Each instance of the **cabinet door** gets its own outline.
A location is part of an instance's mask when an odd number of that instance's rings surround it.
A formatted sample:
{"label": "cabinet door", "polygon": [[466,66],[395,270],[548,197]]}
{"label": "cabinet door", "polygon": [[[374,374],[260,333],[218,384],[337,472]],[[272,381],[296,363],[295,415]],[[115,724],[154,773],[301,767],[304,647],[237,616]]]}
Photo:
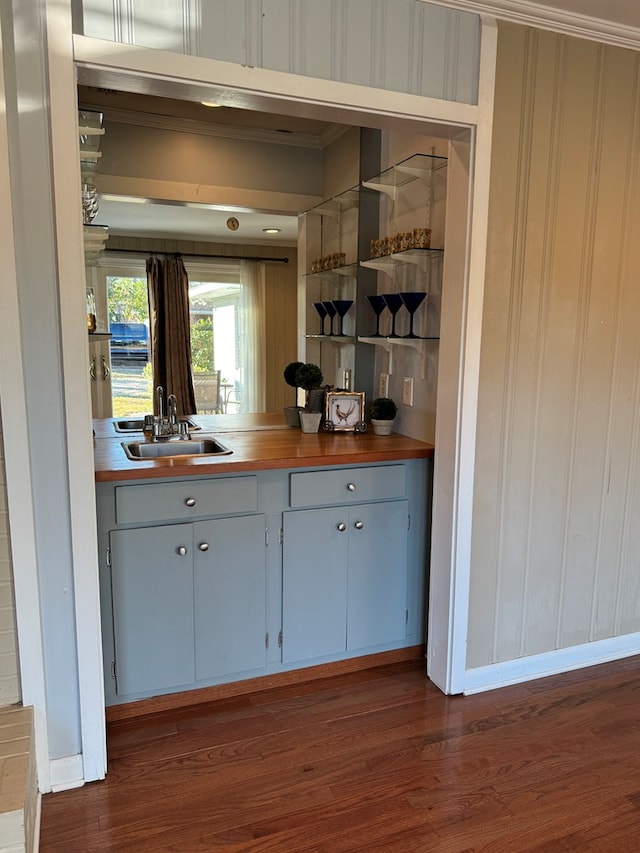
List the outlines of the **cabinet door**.
{"label": "cabinet door", "polygon": [[347,649],[352,650],[399,641],[404,638],[406,621],[408,501],[358,505],[350,509],[347,629]]}
{"label": "cabinet door", "polygon": [[266,627],[266,564],[265,515],[256,515],[194,523],[195,567],[195,623],[196,679],[202,679],[264,667],[266,659],[265,639]]}
{"label": "cabinet door", "polygon": [[93,418],[112,418],[112,396],[111,367],[109,345],[109,339],[103,339],[93,340],[89,339],[89,366],[92,412]]}
{"label": "cabinet door", "polygon": [[113,531],[110,535],[112,588],[117,694],[130,694],[193,683],[194,679],[193,584],[192,525],[168,525],[164,526]]}
{"label": "cabinet door", "polygon": [[346,640],[347,564],[348,550],[348,508],[332,508],[292,511],[284,514],[283,577],[283,662],[289,662],[338,653],[345,650]]}

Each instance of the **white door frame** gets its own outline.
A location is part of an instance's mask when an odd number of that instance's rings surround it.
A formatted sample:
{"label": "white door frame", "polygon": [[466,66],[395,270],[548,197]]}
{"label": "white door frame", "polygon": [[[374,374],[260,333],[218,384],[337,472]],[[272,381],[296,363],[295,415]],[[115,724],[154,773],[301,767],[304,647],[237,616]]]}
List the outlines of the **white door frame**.
{"label": "white door frame", "polygon": [[[487,219],[494,72],[497,37],[494,20],[483,20],[479,105],[475,106],[253,68],[207,59],[166,53],[79,36],[73,37],[75,62],[81,82],[193,99],[218,92],[221,99],[232,96],[236,105],[278,112],[298,112],[356,124],[431,133],[435,124],[469,130],[476,145],[471,157],[466,288],[461,319],[459,370],[455,378],[457,405],[452,483],[433,485],[450,498],[450,524],[434,531],[434,544],[451,557],[448,563],[434,566],[440,581],[436,589],[432,584],[432,607],[440,608],[446,617],[429,626],[429,646],[433,652],[431,677],[444,692],[460,692],[464,685],[477,401]],[[106,769],[101,649],[96,631],[99,596],[97,572],[86,572],[87,561],[97,567],[97,557],[87,554],[96,541],[85,524],[94,502],[79,506],[93,487],[90,400],[86,388],[85,359],[77,357],[86,345],[85,334],[80,345],[78,319],[84,307],[84,278],[71,276],[62,301],[65,385],[75,390],[68,427],[76,442],[69,478],[73,507],[79,514],[72,530],[76,570],[75,590],[82,736],[85,781],[102,777]],[[69,133],[63,133],[63,123],[72,121],[68,99],[52,104],[52,147],[56,176],[72,178],[78,171],[77,153],[69,144]],[[64,221],[60,204],[57,222],[61,264],[71,253],[81,254],[76,223]],[[57,201],[68,188],[61,179]]]}

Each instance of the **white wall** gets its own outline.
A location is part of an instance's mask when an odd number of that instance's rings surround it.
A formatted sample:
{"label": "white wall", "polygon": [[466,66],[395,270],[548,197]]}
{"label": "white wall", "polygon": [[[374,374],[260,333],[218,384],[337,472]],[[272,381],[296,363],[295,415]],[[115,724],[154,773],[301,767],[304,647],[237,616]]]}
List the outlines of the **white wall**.
{"label": "white wall", "polygon": [[500,26],[496,92],[489,237],[482,344],[467,662],[471,669],[630,635],[627,653],[639,648],[640,614],[640,525],[640,290],[637,283],[640,264],[640,100],[640,53],[506,24]]}
{"label": "white wall", "polygon": [[241,3],[236,0],[214,2],[139,0],[135,3],[115,4],[110,0],[83,0],[84,35],[161,49],[311,77],[347,82],[472,104],[477,103],[480,44],[480,23],[477,15],[412,0],[353,0],[331,3],[326,0],[251,0]]}
{"label": "white wall", "polygon": [[10,536],[5,475],[2,424],[0,419],[0,705],[7,705],[19,702],[21,697],[15,614],[14,591]]}

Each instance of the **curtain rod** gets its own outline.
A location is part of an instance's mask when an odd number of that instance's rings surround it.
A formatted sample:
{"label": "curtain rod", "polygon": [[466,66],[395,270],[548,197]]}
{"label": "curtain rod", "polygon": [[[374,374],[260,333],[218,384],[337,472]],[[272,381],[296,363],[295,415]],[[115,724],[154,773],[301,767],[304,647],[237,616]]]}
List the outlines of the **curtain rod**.
{"label": "curtain rod", "polygon": [[198,253],[176,252],[172,252],[153,250],[115,248],[106,250],[110,252],[139,253],[149,255],[162,255],[176,257],[207,258],[230,260],[243,260],[261,262],[289,263],[289,257],[270,257],[229,255]]}

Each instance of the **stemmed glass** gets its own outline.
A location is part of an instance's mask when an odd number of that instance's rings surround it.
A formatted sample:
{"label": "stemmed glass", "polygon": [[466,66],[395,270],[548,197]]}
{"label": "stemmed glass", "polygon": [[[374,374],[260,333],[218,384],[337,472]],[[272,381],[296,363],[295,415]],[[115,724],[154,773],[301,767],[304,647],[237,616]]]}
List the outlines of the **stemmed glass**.
{"label": "stemmed glass", "polygon": [[324,322],[327,315],[327,310],[323,302],[314,302],[313,306],[316,311],[321,319],[321,330],[320,334],[324,336],[325,335],[324,326]]}
{"label": "stemmed glass", "polygon": [[375,334],[371,337],[383,337],[380,333],[380,316],[387,305],[383,296],[379,294],[375,294],[373,295],[367,295],[366,298],[369,302],[376,316],[376,329]]}
{"label": "stemmed glass", "polygon": [[400,292],[400,296],[409,313],[410,320],[409,333],[403,336],[407,338],[418,338],[418,335],[414,334],[413,330],[414,316],[417,309],[428,294],[425,292]]}
{"label": "stemmed glass", "polygon": [[340,321],[339,330],[337,333],[338,336],[344,336],[343,325],[344,317],[352,305],[354,300],[331,300],[336,311]]}
{"label": "stemmed glass", "polygon": [[330,319],[330,326],[329,335],[333,337],[333,319],[336,315],[337,311],[335,306],[332,301],[323,301],[322,303],[326,310],[327,314]]}
{"label": "stemmed glass", "polygon": [[389,337],[400,337],[396,333],[395,328],[396,316],[403,304],[403,300],[399,293],[390,293],[388,294],[383,294],[384,300],[392,315],[392,328]]}

